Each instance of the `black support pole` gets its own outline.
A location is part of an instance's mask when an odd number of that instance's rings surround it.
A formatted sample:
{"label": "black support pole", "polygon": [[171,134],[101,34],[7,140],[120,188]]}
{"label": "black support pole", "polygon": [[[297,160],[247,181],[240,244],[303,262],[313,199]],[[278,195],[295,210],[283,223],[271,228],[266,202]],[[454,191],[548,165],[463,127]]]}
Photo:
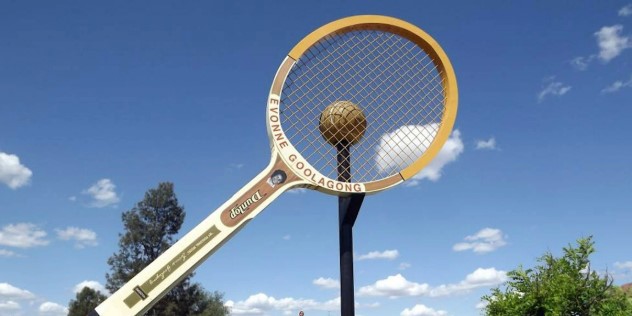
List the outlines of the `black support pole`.
{"label": "black support pole", "polygon": [[[339,235],[340,257],[341,306],[341,316],[355,316],[354,284],[353,251],[353,227],[364,198],[364,192],[343,197],[339,197]],[[337,156],[338,168],[338,181],[345,182],[350,182],[351,178],[350,155],[348,143],[342,142],[336,146],[338,152]]]}

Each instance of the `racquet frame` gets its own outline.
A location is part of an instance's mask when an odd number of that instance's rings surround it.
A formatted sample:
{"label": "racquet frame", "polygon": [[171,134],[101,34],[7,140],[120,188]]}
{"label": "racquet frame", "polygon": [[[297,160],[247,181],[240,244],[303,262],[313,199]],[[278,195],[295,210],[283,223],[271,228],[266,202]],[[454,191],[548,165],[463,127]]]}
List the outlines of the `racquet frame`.
{"label": "racquet frame", "polygon": [[[266,123],[271,146],[271,161],[263,171],[143,270],[96,308],[90,315],[103,316],[140,315],[148,310],[172,288],[187,276],[207,258],[226,242],[277,197],[286,190],[297,187],[304,187],[335,195],[344,196],[354,193],[375,193],[396,185],[412,177],[432,160],[439,151],[449,136],[456,116],[458,97],[456,81],[453,69],[446,55],[434,39],[417,27],[404,21],[389,17],[373,15],[363,15],[345,18],[332,22],[317,29],[300,41],[290,52],[281,64],[275,76],[267,102]],[[370,28],[375,25],[388,26],[389,30],[417,44],[430,56],[441,73],[444,87],[445,106],[441,126],[432,144],[418,160],[396,174],[380,180],[363,183],[355,182],[347,183],[326,177],[311,166],[292,145],[282,131],[280,114],[280,98],[286,77],[298,59],[313,45],[325,36],[353,28]],[[281,183],[271,184],[272,179],[280,173],[285,173]]]}

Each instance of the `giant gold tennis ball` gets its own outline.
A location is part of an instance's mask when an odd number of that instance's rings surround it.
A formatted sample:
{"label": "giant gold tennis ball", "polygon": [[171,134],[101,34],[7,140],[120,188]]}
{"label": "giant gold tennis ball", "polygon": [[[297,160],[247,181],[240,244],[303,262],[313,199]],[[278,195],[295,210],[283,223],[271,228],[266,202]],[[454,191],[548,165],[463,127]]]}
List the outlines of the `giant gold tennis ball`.
{"label": "giant gold tennis ball", "polygon": [[356,143],[361,140],[366,130],[367,123],[366,118],[360,107],[348,101],[336,101],[325,108],[320,116],[319,125],[319,129],[324,139],[331,144],[335,146],[339,143],[344,143],[351,145]]}

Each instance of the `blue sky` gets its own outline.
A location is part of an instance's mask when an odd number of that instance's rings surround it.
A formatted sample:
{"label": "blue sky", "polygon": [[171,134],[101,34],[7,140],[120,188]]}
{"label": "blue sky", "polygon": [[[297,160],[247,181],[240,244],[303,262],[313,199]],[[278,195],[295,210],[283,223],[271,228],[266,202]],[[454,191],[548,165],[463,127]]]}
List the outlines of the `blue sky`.
{"label": "blue sky", "polygon": [[[81,284],[99,288],[104,284],[108,258],[117,250],[118,234],[122,232],[121,215],[161,181],[171,181],[188,214],[182,232],[188,231],[265,167],[270,157],[264,119],[267,93],[278,66],[295,43],[312,30],[335,19],[356,14],[384,14],[407,20],[435,37],[451,59],[459,81],[460,105],[454,133],[435,162],[409,183],[367,198],[354,228],[357,316],[480,315],[480,297],[504,281],[505,273],[521,264],[531,266],[547,249],[555,253],[578,238],[593,235],[597,245],[593,268],[611,273],[617,285],[632,281],[632,254],[629,250],[632,196],[631,138],[632,96],[632,3],[628,1],[487,1],[365,1],[275,2],[253,1],[175,4],[166,2],[38,3],[7,1],[0,5],[0,288],[0,315],[61,315]],[[194,279],[207,289],[222,291],[234,315],[296,315],[302,308],[306,315],[339,315],[338,272],[337,199],[320,193],[303,191],[283,195],[197,270]]]}

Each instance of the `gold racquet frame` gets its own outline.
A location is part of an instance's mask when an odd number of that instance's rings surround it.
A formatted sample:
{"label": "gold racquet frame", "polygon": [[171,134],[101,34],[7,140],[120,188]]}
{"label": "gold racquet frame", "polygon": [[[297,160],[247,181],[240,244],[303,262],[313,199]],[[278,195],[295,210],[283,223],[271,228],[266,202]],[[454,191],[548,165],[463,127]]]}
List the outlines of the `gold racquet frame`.
{"label": "gold racquet frame", "polygon": [[[422,156],[397,174],[375,181],[359,183],[354,183],[352,188],[363,188],[359,191],[338,190],[309,181],[310,187],[319,191],[336,195],[354,192],[372,194],[390,188],[412,177],[432,161],[447,140],[453,128],[456,117],[458,105],[458,91],[456,77],[451,62],[439,44],[428,34],[413,24],[396,18],[377,15],[358,15],[336,20],[317,29],[308,35],[293,48],[279,68],[271,88],[268,105],[268,114],[271,107],[277,105],[280,99],[284,82],[295,63],[300,59],[303,54],[324,37],[353,28],[371,27],[376,25],[388,27],[389,31],[405,38],[421,47],[430,57],[440,73],[444,90],[444,110],[439,130],[434,138],[432,143]],[[295,173],[300,174],[300,170],[295,168],[290,160],[291,156],[298,153],[292,145],[281,147],[273,136],[274,132],[271,127],[273,123],[268,115],[268,133],[271,140],[271,144],[286,163]],[[318,177],[323,177],[340,187],[338,182],[319,173],[312,168],[314,172],[318,173]]]}

